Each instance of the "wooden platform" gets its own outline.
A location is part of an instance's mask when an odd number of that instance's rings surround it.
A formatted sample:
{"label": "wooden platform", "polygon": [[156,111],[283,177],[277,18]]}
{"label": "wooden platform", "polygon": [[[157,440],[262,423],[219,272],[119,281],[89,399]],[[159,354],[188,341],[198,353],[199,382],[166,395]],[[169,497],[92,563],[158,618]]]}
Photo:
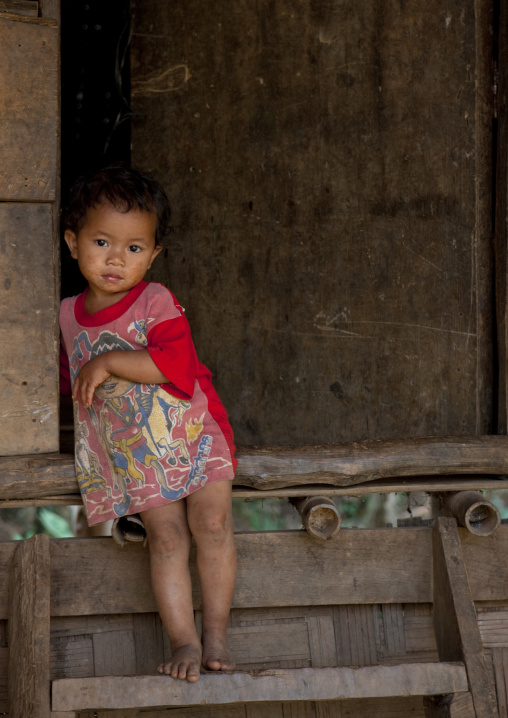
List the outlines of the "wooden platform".
{"label": "wooden platform", "polygon": [[[367,530],[342,529],[335,539],[320,544],[302,531],[238,534],[239,572],[228,634],[239,670],[229,675],[207,674],[194,686],[157,675],[155,666],[170,654],[150,588],[147,550],[133,543],[121,549],[109,538],[52,540],[42,535],[24,542],[0,542],[0,574],[12,578],[0,587],[0,710],[16,718],[72,718],[333,718],[384,718],[453,716],[486,718],[497,715],[506,718],[508,671],[508,526],[502,526],[489,538],[480,538],[457,528],[454,520],[442,518],[432,527]],[[193,557],[191,558],[197,626],[201,621],[201,597]],[[31,695],[32,703],[13,706]]]}

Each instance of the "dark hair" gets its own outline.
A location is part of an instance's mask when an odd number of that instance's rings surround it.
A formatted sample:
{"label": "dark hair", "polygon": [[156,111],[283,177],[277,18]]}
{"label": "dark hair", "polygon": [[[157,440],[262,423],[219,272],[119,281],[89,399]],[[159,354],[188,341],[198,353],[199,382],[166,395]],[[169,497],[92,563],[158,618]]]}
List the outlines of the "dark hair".
{"label": "dark hair", "polygon": [[169,221],[171,212],[167,196],[163,188],[149,173],[134,169],[123,163],[116,163],[97,170],[90,171],[78,178],[71,189],[67,208],[63,212],[64,229],[68,229],[78,234],[85,222],[88,210],[101,204],[108,203],[120,212],[127,212],[135,209],[156,214],[157,220],[155,239],[157,245],[162,244],[162,239],[169,231]]}

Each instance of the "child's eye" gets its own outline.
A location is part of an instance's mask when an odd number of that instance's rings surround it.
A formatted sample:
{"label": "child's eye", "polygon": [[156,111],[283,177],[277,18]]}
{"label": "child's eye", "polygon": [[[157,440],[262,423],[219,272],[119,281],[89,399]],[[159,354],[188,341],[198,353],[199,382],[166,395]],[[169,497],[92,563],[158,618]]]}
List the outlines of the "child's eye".
{"label": "child's eye", "polygon": [[128,250],[134,253],[138,253],[141,251],[141,247],[140,247],[137,245],[131,245]]}
{"label": "child's eye", "polygon": [[107,241],[103,239],[97,239],[95,242],[98,246],[103,247],[109,246],[107,244]]}

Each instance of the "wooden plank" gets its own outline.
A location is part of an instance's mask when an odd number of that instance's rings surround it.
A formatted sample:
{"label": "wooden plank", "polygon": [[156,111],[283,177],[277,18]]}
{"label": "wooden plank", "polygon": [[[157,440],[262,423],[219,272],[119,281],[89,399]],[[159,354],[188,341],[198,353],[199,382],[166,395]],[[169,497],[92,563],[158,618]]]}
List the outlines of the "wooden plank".
{"label": "wooden plank", "polygon": [[[234,607],[323,605],[350,603],[352,595],[360,603],[430,601],[431,533],[429,529],[382,529],[377,531],[342,530],[336,539],[321,546],[302,532],[282,532],[236,535],[239,564]],[[121,550],[110,538],[56,539],[51,542],[52,560],[52,615],[96,614],[99,595],[101,613],[153,612],[156,608],[151,589],[146,549],[141,546],[130,545]],[[191,562],[194,590],[193,596],[195,608],[202,607],[195,562],[193,557]],[[137,588],[136,592],[122,590],[126,571]],[[278,582],[272,582],[273,567],[277,565],[284,565],[285,569]],[[294,576],[307,576],[306,582],[296,582]],[[379,544],[385,547],[381,558],[378,553]],[[409,553],[412,562],[406,561]]]}
{"label": "wooden plank", "polygon": [[111,632],[94,634],[92,638],[93,643],[94,671],[95,676],[121,676],[132,675],[136,673],[136,659],[134,639],[132,631],[115,631]]}
{"label": "wooden plank", "polygon": [[406,652],[405,628],[403,608],[402,604],[383,604],[382,609],[384,636],[387,655],[394,656],[403,656]]}
{"label": "wooden plank", "polygon": [[422,702],[422,698],[410,698],[374,699],[352,700],[341,702],[320,702],[316,704],[316,718],[424,718],[424,714]]}
{"label": "wooden plank", "polygon": [[307,619],[309,635],[309,640],[311,660],[311,666],[316,667],[334,666],[338,665],[333,618],[333,614],[331,610],[329,615],[315,616],[309,616]]}
{"label": "wooden plank", "polygon": [[236,474],[236,483],[263,489],[271,489],[286,485],[290,482],[294,484],[315,482],[344,486],[388,477],[429,475],[464,474],[504,474],[508,472],[508,436],[484,436],[480,437],[462,437],[411,439],[384,441],[366,441],[333,446],[274,447],[252,450],[246,455],[238,452],[239,465]]}
{"label": "wooden plank", "polygon": [[35,0],[0,0],[0,13],[14,14],[24,16],[38,17],[39,3]]}
{"label": "wooden plank", "polygon": [[299,701],[283,702],[282,705],[283,718],[314,718],[315,715],[314,704],[309,702]]}
{"label": "wooden plank", "polygon": [[[337,538],[320,546],[303,532],[295,531],[236,535],[239,564],[234,606],[241,608],[280,606],[319,606],[351,603],[352,599],[359,603],[432,603],[431,575],[432,561],[432,529],[424,528],[360,530],[342,529]],[[144,547],[131,545],[121,549],[109,538],[57,539],[51,541],[52,561],[52,616],[96,615],[99,596],[101,613],[153,612],[157,610],[150,586],[149,568]],[[464,530],[459,530],[474,601],[501,600],[508,596],[508,526],[502,526],[491,537],[476,537]],[[195,609],[202,607],[193,557],[191,562],[194,590]],[[272,582],[274,566],[285,566],[280,582]],[[137,588],[136,592],[124,591],[126,571]],[[0,618],[6,617],[2,609],[2,597],[0,592]],[[296,581],[295,576],[306,576],[306,581]]]}
{"label": "wooden plank", "polygon": [[[0,285],[0,308],[5,319],[0,328],[0,340],[4,365],[0,387],[2,410],[0,417],[0,455],[13,455],[53,451],[58,450],[58,308],[53,224],[50,204],[0,202],[0,254],[4,269],[3,279]],[[27,237],[37,237],[37,242],[27,241]]]}
{"label": "wooden plank", "polygon": [[500,611],[494,610],[482,611],[477,614],[479,630],[483,646],[487,648],[508,647],[508,610],[502,610]]}
{"label": "wooden plank", "polygon": [[134,616],[129,614],[121,615],[103,615],[53,617],[51,621],[51,636],[52,640],[60,637],[74,637],[84,635],[86,636],[97,633],[128,630],[133,631],[133,626]]}
{"label": "wooden plank", "polygon": [[[445,11],[441,0],[309,2],[295,0],[290,4],[246,0],[236,3],[233,22],[228,0],[206,6],[199,0],[176,0],[169,15],[158,0],[133,0],[132,87],[133,122],[132,161],[149,167],[182,202],[175,202],[173,248],[180,260],[178,273],[169,264],[154,266],[154,276],[169,285],[187,309],[198,340],[198,353],[217,376],[217,389],[231,413],[239,444],[287,443],[297,436],[306,443],[333,442],[359,437],[443,435],[454,432],[482,433],[492,420],[491,262],[490,149],[492,118],[485,120],[485,104],[493,102],[492,78],[485,70],[487,18],[477,0],[449,0]],[[223,282],[223,266],[239,281]],[[202,303],[202,287],[207,287],[209,302]],[[221,177],[221,193],[213,181]]]}
{"label": "wooden plank", "polygon": [[299,620],[272,622],[267,622],[268,625],[255,625],[229,628],[228,633],[229,643],[238,668],[244,669],[265,668],[303,668],[311,665],[308,629],[304,617]]}
{"label": "wooden plank", "polygon": [[[0,155],[3,159],[0,171],[0,200],[7,201],[29,200],[34,201],[54,201],[56,197],[56,181],[58,160],[59,110],[58,97],[59,69],[59,35],[56,21],[40,18],[27,18],[14,15],[2,15],[0,19],[0,65],[3,69],[0,75],[0,120],[2,127],[0,138]],[[37,244],[29,243],[31,250],[42,242],[39,237]]]}
{"label": "wooden plank", "polygon": [[32,497],[43,497],[47,495],[53,495],[77,493],[77,485],[73,456],[56,453],[40,455],[0,457],[0,499]]}
{"label": "wooden plank", "polygon": [[11,718],[49,718],[50,704],[50,577],[49,565],[50,557],[49,547],[50,539],[45,535],[37,535],[30,539],[19,543],[13,561],[9,585],[10,601],[10,611],[8,627],[9,654],[8,677],[9,702]]}
{"label": "wooden plank", "polygon": [[271,670],[254,673],[240,673],[205,675],[193,686],[161,676],[143,676],[57,680],[52,683],[53,710],[69,710],[102,708],[120,708],[191,705],[261,701],[322,700],[440,694],[467,690],[467,680],[463,664],[440,663],[391,666],[373,666],[361,668],[309,668],[289,670]]}
{"label": "wooden plank", "polygon": [[508,596],[508,545],[504,542],[508,537],[508,526],[503,525],[492,535],[483,539],[479,537],[472,541],[473,535],[465,529],[459,529],[459,533],[464,559],[467,569],[469,583],[474,601],[504,601]]}
{"label": "wooden plank", "polygon": [[[283,707],[283,703],[252,703],[248,704],[245,704],[245,718],[284,718]],[[197,715],[196,718],[200,718]]]}
{"label": "wooden plank", "polygon": [[50,662],[50,676],[52,680],[56,678],[65,678],[86,677],[94,675],[94,663],[93,642],[91,636],[73,636],[71,637],[60,637],[51,639]]}
{"label": "wooden plank", "polygon": [[477,622],[475,610],[468,583],[468,577],[461,548],[459,536],[455,520],[441,517],[436,520],[433,536],[434,567],[433,572],[433,618],[439,657],[441,661],[452,660],[463,660],[467,671],[469,687],[472,697],[477,718],[493,718],[496,714],[495,704]]}
{"label": "wooden plank", "polygon": [[493,654],[493,665],[494,671],[499,718],[508,718],[508,648],[494,648],[492,652]]}
{"label": "wooden plank", "polygon": [[408,652],[432,652],[435,656],[435,660],[437,660],[437,649],[434,632],[431,612],[429,611],[428,615],[413,615],[411,616],[405,615],[404,620],[406,648]]}
{"label": "wooden plank", "polygon": [[[260,491],[254,488],[250,489],[233,485],[233,499],[244,500],[262,500],[270,498],[308,497],[325,493],[329,496],[339,497],[360,497],[374,494],[407,493],[416,491],[434,493],[452,492],[468,490],[504,490],[508,488],[507,482],[499,477],[489,478],[482,476],[477,478],[465,477],[454,477],[450,479],[427,479],[423,477],[408,479],[380,480],[345,488],[326,486],[317,484]],[[80,493],[63,493],[55,496],[52,491],[53,478],[44,479],[42,492],[50,494],[43,498],[0,499],[0,508],[11,508],[57,506],[82,506],[82,499]],[[62,492],[76,490],[77,483],[72,475],[68,479],[57,479],[54,490]],[[23,484],[21,491],[30,494],[37,494],[39,483],[37,479],[30,483]],[[19,490],[15,482],[10,481],[4,492],[15,496]],[[73,464],[69,459],[70,472],[73,472]],[[2,480],[0,476],[0,494],[2,491]]]}
{"label": "wooden plank", "polygon": [[345,606],[334,606],[333,610],[337,656],[337,665],[341,666],[352,665],[359,666],[374,665],[378,663],[378,654],[377,649],[379,642],[379,637],[377,616],[378,610],[377,605],[347,605]]}
{"label": "wooden plank", "polygon": [[0,711],[7,713],[8,709],[8,649],[5,647],[0,647]]}
{"label": "wooden plank", "polygon": [[[476,489],[502,489],[508,487],[508,482],[498,478],[491,478],[486,475],[438,476],[449,472],[447,468],[438,462],[432,471],[432,476],[412,476],[411,471],[415,470],[415,459],[407,465],[407,474],[402,466],[392,468],[400,475],[390,479],[375,479],[375,473],[388,470],[382,463],[386,460],[373,453],[370,458],[370,470],[350,468],[350,472],[359,471],[358,480],[366,483],[354,483],[341,487],[327,482],[328,468],[332,463],[324,464],[322,474],[318,468],[318,459],[314,465],[315,473],[298,475],[293,470],[294,464],[298,462],[300,447],[293,447],[285,458],[274,453],[273,462],[277,464],[277,478],[278,488],[266,488],[263,480],[258,481],[256,472],[262,472],[261,461],[270,460],[265,458],[259,460],[258,451],[265,453],[271,450],[250,448],[237,449],[238,460],[245,463],[244,473],[238,473],[234,481],[234,498],[257,498],[293,496],[300,497],[325,493],[331,496],[360,496],[372,493],[407,492],[423,491],[430,492],[443,492]],[[0,457],[0,503],[4,500],[6,506],[14,507],[16,500],[41,500],[47,496],[57,501],[67,495],[69,503],[81,503],[75,477],[73,454],[55,454]],[[507,444],[508,437],[485,437],[489,443],[484,446],[485,453],[481,471],[495,474],[499,473],[498,440]],[[345,472],[346,457],[335,462],[335,470]],[[302,453],[311,448],[317,458],[322,453],[322,447],[303,447]],[[455,450],[460,451],[463,444],[463,438],[457,438],[454,444]],[[344,456],[351,446],[335,447]],[[342,473],[336,481],[346,483],[347,473]],[[361,455],[360,448],[363,442],[357,442],[353,447]],[[372,442],[366,442],[365,451],[372,447]],[[355,465],[356,459],[352,455],[351,464]],[[445,440],[445,445],[449,446],[452,440]],[[323,460],[327,462],[326,454],[323,450]],[[246,479],[247,470],[251,472]]]}
{"label": "wooden plank", "polygon": [[135,647],[136,674],[143,675],[156,674],[158,666],[165,661],[164,652],[163,628],[158,613],[133,614],[133,635]]}
{"label": "wooden plank", "polygon": [[504,70],[508,65],[508,8],[505,3],[499,3],[498,8],[498,66],[500,70],[497,80],[498,84],[496,99],[498,104],[497,111],[496,174],[495,179],[496,191],[494,240],[495,244],[495,287],[498,346],[498,380],[499,384],[498,395],[498,432],[504,434],[508,433],[508,270],[508,93],[508,78]]}

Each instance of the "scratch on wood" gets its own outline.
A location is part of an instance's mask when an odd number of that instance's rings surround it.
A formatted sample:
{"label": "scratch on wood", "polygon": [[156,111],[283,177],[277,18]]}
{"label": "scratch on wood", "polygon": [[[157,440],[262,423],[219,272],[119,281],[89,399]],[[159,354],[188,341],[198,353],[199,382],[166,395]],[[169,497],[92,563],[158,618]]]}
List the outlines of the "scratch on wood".
{"label": "scratch on wood", "polygon": [[171,92],[181,89],[189,80],[191,76],[188,66],[183,64],[171,67],[158,74],[154,74],[145,79],[133,80],[131,88],[131,94],[139,96]]}

